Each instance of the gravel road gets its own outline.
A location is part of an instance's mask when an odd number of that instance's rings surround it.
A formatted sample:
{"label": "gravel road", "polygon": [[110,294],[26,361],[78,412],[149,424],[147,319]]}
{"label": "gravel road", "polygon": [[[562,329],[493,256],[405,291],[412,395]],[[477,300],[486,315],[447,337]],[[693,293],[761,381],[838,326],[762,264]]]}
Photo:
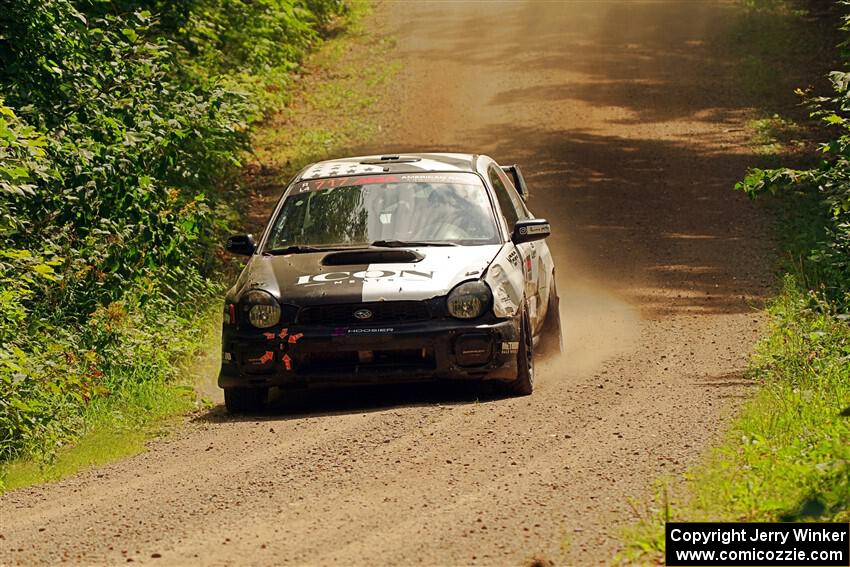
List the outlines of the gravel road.
{"label": "gravel road", "polygon": [[559,359],[541,361],[534,396],[503,399],[474,388],[426,385],[306,393],[278,401],[266,415],[232,420],[218,407],[191,420],[176,434],[152,443],[146,453],[49,485],[16,491],[0,497],[0,565],[110,564],[195,565],[519,565],[534,555],[569,565],[608,563],[618,549],[618,529],[635,521],[628,499],[648,496],[657,477],[682,472],[714,440],[748,389],[741,373],[764,316],[758,311],[770,286],[769,243],[761,214],[730,187],[751,161],[742,124],[746,107],[729,54],[718,47],[734,25],[737,7],[723,2],[383,2],[369,21],[399,39],[394,55],[404,64],[381,111],[382,136],[363,151],[450,150],[485,152],[503,163],[521,163],[532,191],[531,209],[551,221],[568,352]]}

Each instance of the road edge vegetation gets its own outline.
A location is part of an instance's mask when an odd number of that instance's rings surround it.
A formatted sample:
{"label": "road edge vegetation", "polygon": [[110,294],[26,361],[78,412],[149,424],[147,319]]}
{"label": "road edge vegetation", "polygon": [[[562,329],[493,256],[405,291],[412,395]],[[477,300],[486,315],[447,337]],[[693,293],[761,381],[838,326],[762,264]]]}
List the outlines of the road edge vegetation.
{"label": "road edge vegetation", "polygon": [[[313,70],[336,63],[346,46],[369,8],[367,0],[263,0],[251,2],[130,0],[106,3],[86,0],[16,0],[0,16],[0,308],[0,492],[69,475],[82,468],[139,452],[145,441],[202,404],[192,386],[199,374],[214,372],[223,281],[239,267],[222,254],[223,236],[242,224],[247,204],[244,169],[264,149],[266,131],[286,129],[271,120],[297,102],[306,57],[319,58]],[[318,153],[292,134],[292,152],[305,159]],[[339,77],[327,77],[325,89],[332,92]],[[346,134],[334,142],[351,142],[355,137]],[[360,96],[358,109],[373,102]]]}
{"label": "road edge vegetation", "polygon": [[[778,239],[783,254],[779,272],[780,288],[768,307],[769,324],[752,357],[748,376],[758,388],[730,425],[723,441],[681,480],[659,479],[653,503],[633,505],[641,520],[624,533],[625,551],[617,558],[620,563],[663,564],[665,521],[850,521],[850,74],[846,68],[850,60],[850,4],[843,3],[841,16],[844,41],[838,46],[842,70],[829,73],[830,95],[799,91],[816,124],[815,131],[830,138],[797,156],[808,164],[801,167],[781,167],[783,156],[771,155],[780,167],[751,169],[734,188],[764,202],[775,215]],[[766,147],[755,131],[754,146]],[[782,135],[771,136],[770,145],[777,144]]]}

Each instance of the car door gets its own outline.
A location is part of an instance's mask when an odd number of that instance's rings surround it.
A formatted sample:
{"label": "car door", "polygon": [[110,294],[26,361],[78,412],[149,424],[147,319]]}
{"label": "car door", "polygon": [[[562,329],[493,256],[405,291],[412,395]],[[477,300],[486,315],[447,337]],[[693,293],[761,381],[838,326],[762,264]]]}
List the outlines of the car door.
{"label": "car door", "polygon": [[[537,242],[527,242],[516,246],[520,256],[525,282],[525,293],[531,326],[536,330],[541,327],[548,305],[548,298],[549,272],[547,266],[546,258],[551,258],[544,241]],[[491,163],[487,170],[489,180],[491,184],[508,227],[509,233],[513,232],[516,220],[533,218],[508,178],[497,164]],[[540,293],[543,289],[547,293]]]}
{"label": "car door", "polygon": [[[534,293],[537,298],[536,313],[537,324],[535,332],[542,327],[549,305],[554,276],[554,261],[546,239],[531,243],[534,273],[533,278],[536,288]],[[525,198],[516,191],[512,176],[500,168],[504,182],[515,206],[524,212],[524,218],[536,218],[528,209]]]}

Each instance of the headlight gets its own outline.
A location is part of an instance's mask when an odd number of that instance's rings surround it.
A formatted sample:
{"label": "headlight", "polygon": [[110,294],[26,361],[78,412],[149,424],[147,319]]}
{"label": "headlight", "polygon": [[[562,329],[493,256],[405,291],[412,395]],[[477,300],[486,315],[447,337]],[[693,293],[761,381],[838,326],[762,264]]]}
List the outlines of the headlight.
{"label": "headlight", "polygon": [[476,318],[483,314],[491,303],[492,295],[489,286],[485,283],[481,281],[472,281],[459,284],[449,293],[447,302],[449,314],[455,318],[464,319],[471,319]]}
{"label": "headlight", "polygon": [[259,328],[267,328],[275,325],[280,321],[281,315],[281,310],[280,306],[273,296],[267,292],[259,290],[250,290],[242,296],[241,301],[244,310],[248,311],[248,319],[252,326]]}

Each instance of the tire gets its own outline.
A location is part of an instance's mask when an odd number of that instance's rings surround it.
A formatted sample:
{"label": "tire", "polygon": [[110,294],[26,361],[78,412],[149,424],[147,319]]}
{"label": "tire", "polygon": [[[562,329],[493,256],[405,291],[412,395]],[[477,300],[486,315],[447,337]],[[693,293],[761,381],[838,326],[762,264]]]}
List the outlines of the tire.
{"label": "tire", "polygon": [[514,381],[509,383],[510,392],[514,395],[519,396],[524,396],[531,395],[533,391],[534,379],[534,355],[532,335],[530,324],[527,311],[524,311],[521,319],[519,347],[517,357],[517,377]]}
{"label": "tire", "polygon": [[241,414],[257,412],[262,409],[268,396],[268,389],[264,388],[225,388],[224,393],[225,405],[229,414]]}
{"label": "tire", "polygon": [[546,356],[563,354],[564,350],[564,346],[559,306],[559,298],[557,294],[556,286],[553,279],[550,289],[547,312],[541,330],[540,344],[540,349]]}

